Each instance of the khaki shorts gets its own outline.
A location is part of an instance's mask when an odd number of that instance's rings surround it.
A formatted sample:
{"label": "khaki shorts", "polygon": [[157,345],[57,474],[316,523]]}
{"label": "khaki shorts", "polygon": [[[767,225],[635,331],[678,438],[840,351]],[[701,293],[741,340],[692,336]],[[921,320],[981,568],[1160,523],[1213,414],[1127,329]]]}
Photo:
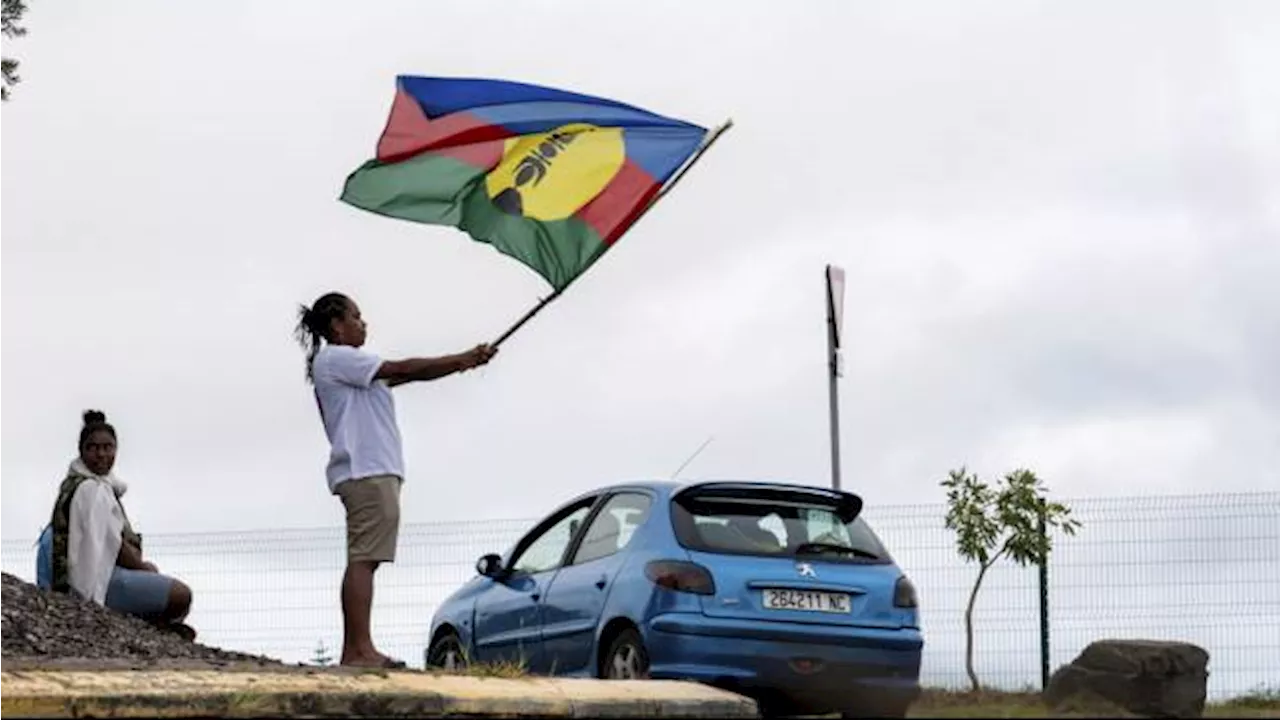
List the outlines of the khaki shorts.
{"label": "khaki shorts", "polygon": [[399,499],[402,479],[394,475],[383,475],[344,481],[337,486],[336,490],[346,510],[346,525],[348,561],[387,563],[394,562],[400,521]]}

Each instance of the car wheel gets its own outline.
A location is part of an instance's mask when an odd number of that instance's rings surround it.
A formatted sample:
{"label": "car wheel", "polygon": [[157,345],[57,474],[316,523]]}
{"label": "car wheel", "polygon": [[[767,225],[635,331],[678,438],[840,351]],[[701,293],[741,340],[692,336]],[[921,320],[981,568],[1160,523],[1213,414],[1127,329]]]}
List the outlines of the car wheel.
{"label": "car wheel", "polygon": [[631,628],[627,628],[616,635],[610,644],[601,664],[600,675],[604,679],[623,680],[645,679],[649,677],[649,658],[641,637],[637,631]]}
{"label": "car wheel", "polygon": [[428,650],[426,663],[429,668],[436,668],[451,672],[459,671],[465,668],[467,664],[465,651],[456,633],[452,631],[447,631],[437,637],[432,643]]}

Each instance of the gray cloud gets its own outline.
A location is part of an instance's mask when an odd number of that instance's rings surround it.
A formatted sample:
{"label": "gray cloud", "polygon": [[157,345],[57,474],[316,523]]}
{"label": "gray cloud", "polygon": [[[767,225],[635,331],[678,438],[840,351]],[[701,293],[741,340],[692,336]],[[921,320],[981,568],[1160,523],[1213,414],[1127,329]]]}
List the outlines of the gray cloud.
{"label": "gray cloud", "polygon": [[1280,452],[1280,312],[1273,286],[1280,262],[1280,102],[1270,70],[1280,61],[1273,5],[1134,4],[1100,10],[1075,4],[857,5],[831,1],[782,8],[761,3],[651,4],[638,8],[558,3],[434,5],[383,2],[351,14],[300,3],[122,4],[64,3],[33,8],[23,48],[24,84],[5,110],[3,324],[5,537],[27,537],[44,519],[84,406],[103,406],[122,429],[121,473],[135,482],[130,509],[148,531],[334,525],[341,515],[321,482],[326,447],[289,333],[293,306],[336,286],[354,294],[371,320],[374,349],[395,355],[448,352],[496,335],[546,291],[532,273],[454,231],[379,219],[336,202],[342,178],[372,151],[398,73],[511,77],[597,93],[712,125],[731,114],[738,125],[639,227],[479,373],[397,393],[411,471],[407,518],[534,517],[568,493],[615,479],[668,474],[710,434],[716,439],[688,469],[691,476],[779,477],[820,484],[828,478],[820,268],[834,261],[849,271],[843,425],[849,484],[879,503],[937,497],[936,480],[962,461],[988,474],[1026,463],[1068,495],[1274,488]]}

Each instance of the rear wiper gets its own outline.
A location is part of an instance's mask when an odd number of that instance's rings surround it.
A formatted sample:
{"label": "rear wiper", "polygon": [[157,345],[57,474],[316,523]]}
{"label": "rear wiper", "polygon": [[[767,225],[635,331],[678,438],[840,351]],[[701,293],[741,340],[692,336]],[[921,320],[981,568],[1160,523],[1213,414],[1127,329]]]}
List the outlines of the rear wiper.
{"label": "rear wiper", "polygon": [[796,548],[796,555],[809,554],[819,554],[827,552],[835,553],[850,554],[860,557],[871,559],[880,559],[879,555],[865,550],[837,544],[821,542],[807,542],[800,545]]}

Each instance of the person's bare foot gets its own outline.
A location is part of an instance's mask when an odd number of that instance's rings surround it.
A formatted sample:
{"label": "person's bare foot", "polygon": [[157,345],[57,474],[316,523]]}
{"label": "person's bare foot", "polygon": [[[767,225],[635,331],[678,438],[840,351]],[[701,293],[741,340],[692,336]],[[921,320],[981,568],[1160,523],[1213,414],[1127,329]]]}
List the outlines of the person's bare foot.
{"label": "person's bare foot", "polygon": [[193,627],[181,622],[175,622],[170,625],[170,630],[184,639],[189,642],[194,642],[198,634]]}
{"label": "person's bare foot", "polygon": [[339,660],[339,665],[343,666],[358,667],[380,667],[385,657],[376,652],[374,653],[352,653],[348,654],[344,653]]}
{"label": "person's bare foot", "polygon": [[155,620],[150,623],[161,630],[172,633],[189,642],[194,642],[197,636],[197,632],[190,626],[180,621]]}
{"label": "person's bare foot", "polygon": [[398,669],[406,667],[405,663],[380,653],[372,655],[355,655],[343,657],[340,661],[339,665],[349,667],[391,669]]}

